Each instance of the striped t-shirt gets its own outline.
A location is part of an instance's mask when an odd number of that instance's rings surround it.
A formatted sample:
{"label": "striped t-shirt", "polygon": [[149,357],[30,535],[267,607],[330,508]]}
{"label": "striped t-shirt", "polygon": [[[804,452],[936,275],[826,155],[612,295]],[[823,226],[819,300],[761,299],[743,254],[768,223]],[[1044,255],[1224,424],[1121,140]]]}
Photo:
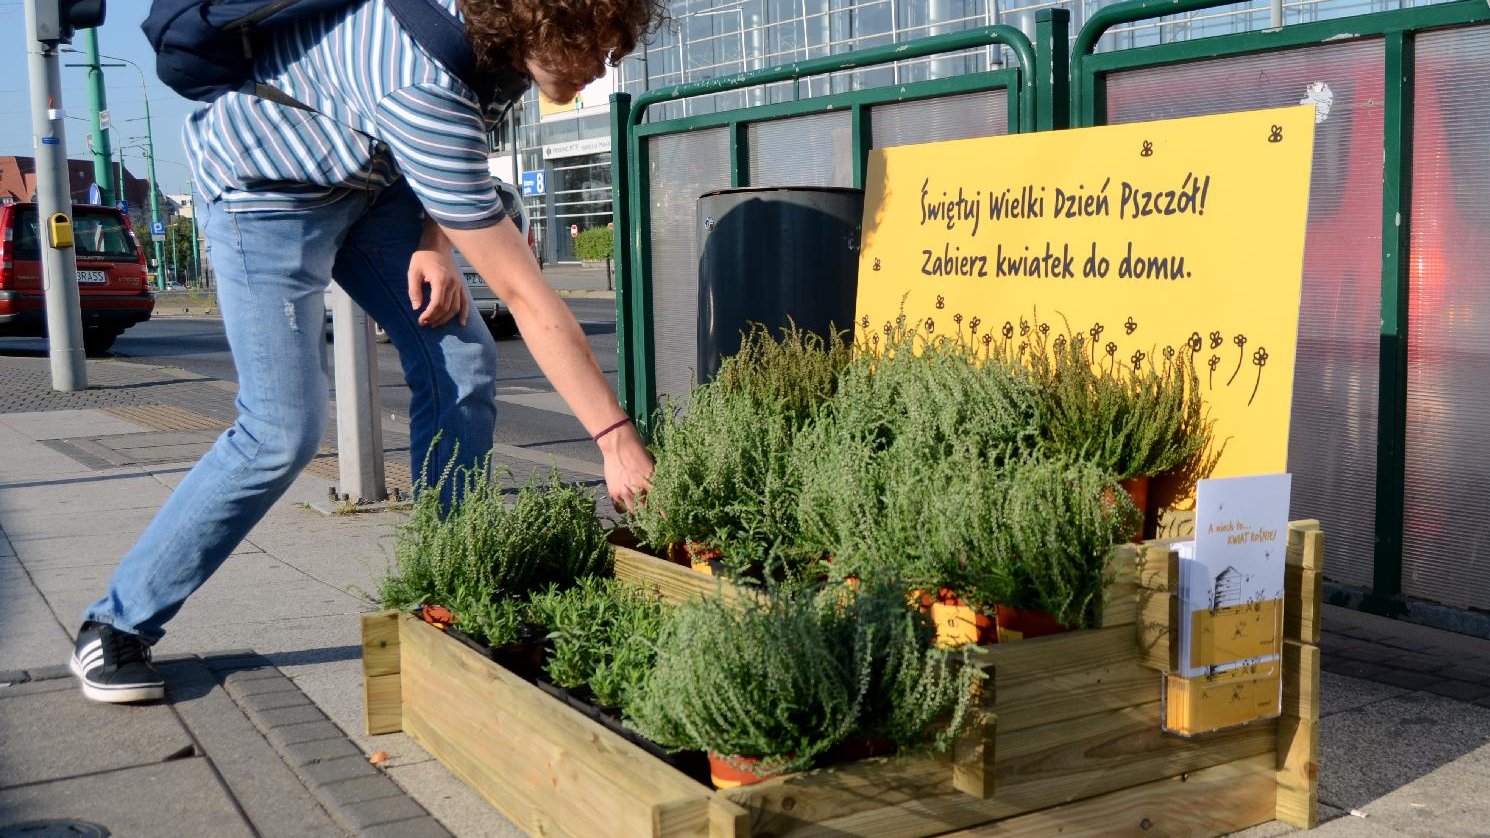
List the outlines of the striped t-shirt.
{"label": "striped t-shirt", "polygon": [[[397,21],[382,0],[368,0],[345,12],[327,15],[275,31],[257,59],[255,80],[269,84],[315,111],[304,110],[240,92],[229,93],[195,111],[187,120],[183,135],[198,191],[206,200],[221,199],[229,211],[304,208],[330,203],[351,190],[377,189],[404,177],[435,221],[452,228],[480,228],[498,222],[504,209],[489,175],[486,137],[489,126],[474,92],[421,49]],[[442,0],[453,12],[456,0]]]}

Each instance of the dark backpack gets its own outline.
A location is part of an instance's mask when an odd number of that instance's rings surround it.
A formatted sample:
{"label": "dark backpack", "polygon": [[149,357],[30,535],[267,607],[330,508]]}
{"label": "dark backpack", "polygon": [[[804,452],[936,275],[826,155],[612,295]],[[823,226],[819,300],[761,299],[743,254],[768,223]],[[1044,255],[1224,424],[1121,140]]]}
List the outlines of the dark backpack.
{"label": "dark backpack", "polygon": [[[155,0],[141,28],[157,54],[157,74],[164,83],[186,98],[209,102],[230,91],[242,90],[297,107],[306,107],[253,77],[254,48],[269,32],[319,15],[349,10],[367,0]],[[528,78],[512,70],[492,77],[482,73],[461,22],[435,0],[385,0],[391,11],[415,40],[445,68],[476,91],[484,104],[499,98],[515,101],[527,87]]]}

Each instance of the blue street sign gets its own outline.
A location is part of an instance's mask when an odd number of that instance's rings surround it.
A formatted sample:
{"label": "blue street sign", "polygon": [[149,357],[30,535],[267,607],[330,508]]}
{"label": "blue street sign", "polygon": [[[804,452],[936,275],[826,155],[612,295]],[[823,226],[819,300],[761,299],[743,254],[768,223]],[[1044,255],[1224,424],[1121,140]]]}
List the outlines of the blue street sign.
{"label": "blue street sign", "polygon": [[152,236],[165,236],[165,223],[161,221],[156,221],[151,223],[151,232]]}
{"label": "blue street sign", "polygon": [[121,199],[121,200],[116,201],[116,208],[123,212],[129,212],[129,202],[126,200]]}
{"label": "blue street sign", "polygon": [[520,184],[523,197],[530,197],[546,193],[546,181],[545,172],[541,170],[522,172],[520,178]]}
{"label": "blue street sign", "polygon": [[60,145],[60,138],[52,136],[41,137],[41,143],[48,145]]}

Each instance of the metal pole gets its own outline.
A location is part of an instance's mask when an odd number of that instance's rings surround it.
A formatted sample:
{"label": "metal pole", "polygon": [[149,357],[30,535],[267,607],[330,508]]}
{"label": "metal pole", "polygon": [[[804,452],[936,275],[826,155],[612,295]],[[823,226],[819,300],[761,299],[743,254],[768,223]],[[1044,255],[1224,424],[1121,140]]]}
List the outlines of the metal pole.
{"label": "metal pole", "polygon": [[[94,172],[101,196],[101,204],[112,206],[115,200],[115,187],[110,165],[111,155],[109,132],[105,131],[102,122],[102,113],[107,110],[106,92],[99,60],[96,28],[82,30],[86,58],[87,78],[91,115],[91,135],[93,139]],[[122,196],[121,185],[119,191]]]}
{"label": "metal pole", "polygon": [[58,53],[56,44],[37,40],[38,0],[25,0],[26,36],[36,169],[37,217],[41,245],[47,325],[53,389],[66,392],[87,389],[85,358],[82,346],[82,327],[74,248],[54,246],[50,220],[60,214],[70,225],[72,212]]}
{"label": "metal pole", "polygon": [[333,344],[338,446],[339,488],[353,500],[374,502],[386,499],[385,476],[378,386],[378,365],[374,339],[373,322],[338,284],[332,283]]}
{"label": "metal pole", "polygon": [[194,183],[188,179],[188,194],[190,198],[192,207],[191,217],[192,229],[192,262],[193,280],[197,287],[202,288],[206,287],[205,283],[202,278],[200,267],[200,246],[196,215],[196,203],[198,198],[194,190]]}
{"label": "metal pole", "polygon": [[1284,24],[1284,17],[1283,0],[1270,0],[1270,28],[1281,28]]}

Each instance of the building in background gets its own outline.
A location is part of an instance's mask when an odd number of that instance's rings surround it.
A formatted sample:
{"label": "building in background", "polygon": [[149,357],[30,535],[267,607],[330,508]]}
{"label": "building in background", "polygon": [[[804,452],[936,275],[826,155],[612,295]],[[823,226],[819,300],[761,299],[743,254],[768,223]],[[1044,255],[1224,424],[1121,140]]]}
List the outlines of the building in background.
{"label": "building in background", "polygon": [[[575,259],[572,233],[612,222],[610,155],[609,95],[617,90],[636,95],[649,90],[998,23],[1013,26],[1032,36],[1037,11],[1058,6],[1071,11],[1073,36],[1093,13],[1114,0],[807,0],[674,0],[669,6],[675,21],[584,91],[576,102],[564,107],[543,101],[533,89],[491,140],[493,175],[521,186],[543,255],[549,262]],[[1426,4],[1413,0],[1263,0],[1117,27],[1105,36],[1098,49],[1128,48],[1268,28],[1276,18],[1290,24]],[[664,119],[857,89],[973,73],[1013,62],[1006,49],[994,46],[814,79],[699,98],[652,107],[649,118]]]}
{"label": "building in background", "polygon": [[[36,170],[34,157],[3,154],[0,158],[0,200],[21,201],[31,201],[36,189]],[[77,160],[69,159],[68,165],[71,200],[75,203],[88,203],[90,187],[94,184],[94,164],[92,160]],[[148,208],[148,181],[134,177],[124,166],[122,179],[125,185],[124,194],[131,208]]]}

